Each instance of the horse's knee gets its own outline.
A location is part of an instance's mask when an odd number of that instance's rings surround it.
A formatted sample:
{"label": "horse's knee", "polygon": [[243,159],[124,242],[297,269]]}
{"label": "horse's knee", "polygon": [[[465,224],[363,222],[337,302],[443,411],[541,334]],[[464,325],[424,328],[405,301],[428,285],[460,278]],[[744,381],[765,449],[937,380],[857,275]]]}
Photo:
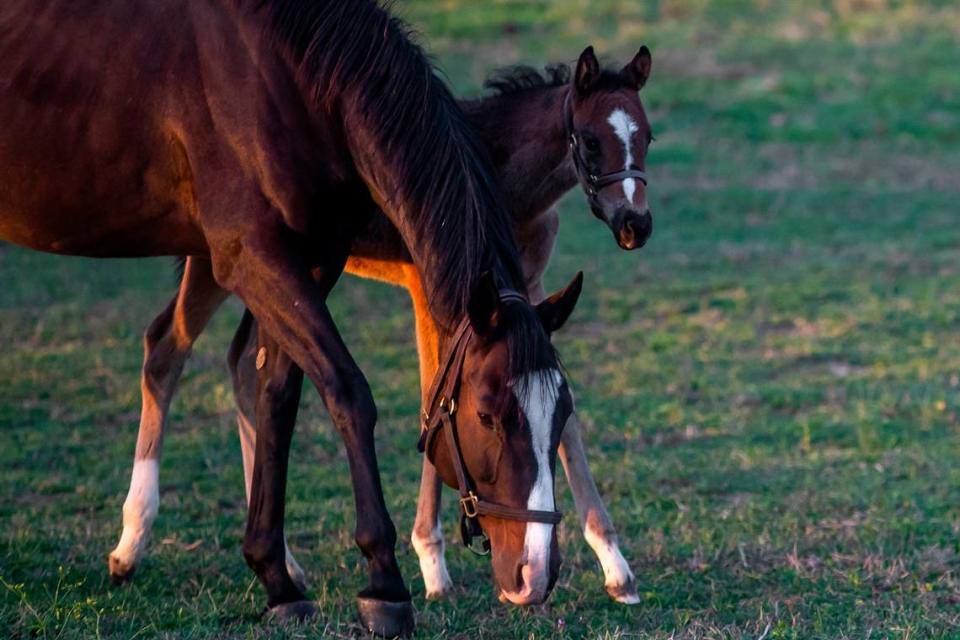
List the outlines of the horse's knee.
{"label": "horse's knee", "polygon": [[242,549],[245,561],[250,568],[257,571],[276,563],[284,564],[286,551],[283,538],[269,533],[247,535],[244,539]]}
{"label": "horse's knee", "polygon": [[393,554],[397,540],[397,532],[390,518],[383,520],[376,518],[365,519],[359,513],[354,536],[355,542],[367,558],[379,558],[384,554]]}
{"label": "horse's knee", "polygon": [[325,396],[326,404],[332,420],[342,435],[349,438],[354,436],[372,433],[378,418],[378,412],[368,383],[362,374],[358,371],[354,374],[345,374],[338,376],[325,385]]}

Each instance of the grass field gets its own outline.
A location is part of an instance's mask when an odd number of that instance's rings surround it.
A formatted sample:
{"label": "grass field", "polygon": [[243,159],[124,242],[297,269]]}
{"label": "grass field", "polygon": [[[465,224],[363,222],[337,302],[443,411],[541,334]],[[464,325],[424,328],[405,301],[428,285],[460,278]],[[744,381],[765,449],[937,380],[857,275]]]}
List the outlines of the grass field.
{"label": "grass field", "polygon": [[[460,93],[476,93],[486,72],[503,64],[572,61],[587,43],[621,64],[644,42],[653,50],[653,78],[643,94],[657,137],[648,160],[657,228],[643,252],[621,253],[575,192],[563,202],[561,236],[548,279],[557,287],[581,268],[586,277],[585,293],[570,325],[556,338],[577,394],[592,466],[640,585],[641,604],[626,609],[606,598],[597,564],[576,528],[569,488],[559,483],[560,506],[570,513],[559,531],[566,564],[548,605],[522,610],[497,603],[487,562],[459,548],[453,537],[454,507],[447,493],[448,560],[458,591],[451,602],[424,602],[417,561],[406,535],[412,524],[420,460],[415,450],[418,391],[410,306],[402,291],[347,278],[335,292],[332,303],[354,353],[371,380],[380,410],[378,451],[392,515],[402,533],[398,556],[414,597],[421,638],[960,638],[960,204],[960,9],[954,2],[894,0],[538,0],[416,0],[399,4]],[[342,448],[312,389],[307,391],[293,451],[287,532],[324,614],[307,628],[269,629],[258,619],[266,597],[239,552],[245,513],[239,451],[224,353],[241,309],[228,304],[198,344],[174,408],[161,471],[162,502],[151,551],[130,587],[114,589],[107,578],[106,557],[119,533],[139,411],[140,334],[174,291],[173,268],[168,260],[103,262],[58,258],[0,245],[0,637],[216,638],[355,634],[353,597],[364,581],[361,556],[352,543],[352,501]]]}

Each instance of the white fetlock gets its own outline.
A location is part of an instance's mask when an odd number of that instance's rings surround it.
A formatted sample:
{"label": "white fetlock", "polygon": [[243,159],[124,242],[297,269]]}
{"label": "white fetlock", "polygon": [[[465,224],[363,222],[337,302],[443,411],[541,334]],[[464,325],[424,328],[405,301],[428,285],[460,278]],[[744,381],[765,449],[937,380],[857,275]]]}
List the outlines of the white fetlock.
{"label": "white fetlock", "polygon": [[441,530],[438,525],[425,537],[420,537],[415,530],[412,535],[412,543],[418,557],[425,586],[427,599],[439,599],[447,596],[452,589],[452,582],[445,563],[445,544]]}
{"label": "white fetlock", "polygon": [[156,460],[137,460],[134,464],[129,492],[123,506],[123,530],[117,547],[110,553],[109,560],[110,575],[117,581],[124,581],[131,575],[147,545],[151,528],[157,514],[159,505],[158,464]]}
{"label": "white fetlock", "polygon": [[584,530],[584,536],[598,558],[604,573],[604,585],[607,592],[616,602],[629,605],[640,603],[636,588],[635,577],[622,554],[616,541],[595,532],[588,526]]}

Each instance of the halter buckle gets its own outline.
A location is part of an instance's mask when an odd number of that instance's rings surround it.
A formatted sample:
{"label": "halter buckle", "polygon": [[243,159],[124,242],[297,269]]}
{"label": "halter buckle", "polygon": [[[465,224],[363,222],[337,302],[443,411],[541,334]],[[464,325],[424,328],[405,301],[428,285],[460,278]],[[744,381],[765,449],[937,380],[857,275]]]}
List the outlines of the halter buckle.
{"label": "halter buckle", "polygon": [[479,515],[478,506],[479,499],[471,490],[467,496],[461,497],[460,502],[465,517],[469,519],[474,519]]}
{"label": "halter buckle", "polygon": [[446,409],[449,414],[451,415],[455,414],[457,407],[457,401],[453,398],[447,398],[444,396],[440,398],[439,407],[442,409]]}

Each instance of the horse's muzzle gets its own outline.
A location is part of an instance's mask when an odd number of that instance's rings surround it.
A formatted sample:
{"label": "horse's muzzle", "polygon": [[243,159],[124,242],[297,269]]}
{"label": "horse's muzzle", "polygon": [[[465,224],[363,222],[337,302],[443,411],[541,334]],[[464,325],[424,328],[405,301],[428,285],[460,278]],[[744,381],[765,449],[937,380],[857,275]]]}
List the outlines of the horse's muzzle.
{"label": "horse's muzzle", "polygon": [[631,210],[619,210],[615,215],[611,226],[618,244],[622,249],[631,250],[640,248],[644,246],[652,234],[653,226],[653,220],[650,209],[641,214]]}

